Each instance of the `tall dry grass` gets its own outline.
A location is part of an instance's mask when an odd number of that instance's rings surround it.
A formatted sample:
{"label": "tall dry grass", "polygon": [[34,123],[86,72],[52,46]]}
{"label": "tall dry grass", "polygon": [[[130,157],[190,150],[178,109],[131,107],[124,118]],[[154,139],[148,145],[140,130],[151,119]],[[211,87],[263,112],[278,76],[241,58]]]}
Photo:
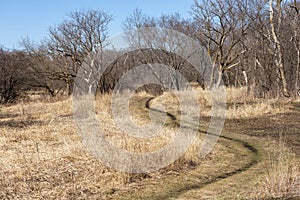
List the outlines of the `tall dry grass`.
{"label": "tall dry grass", "polygon": [[[197,155],[202,138],[198,137],[185,154],[174,163],[158,172],[146,175],[142,174],[138,175],[115,171],[104,165],[96,159],[86,150],[77,134],[77,128],[72,117],[72,99],[63,98],[58,101],[50,99],[29,101],[6,107],[1,107],[0,122],[0,199],[7,198],[27,199],[34,198],[50,198],[55,199],[60,198],[73,199],[79,196],[83,198],[94,195],[103,197],[108,196],[125,185],[149,177],[159,177],[169,171],[179,171],[192,167],[199,162]],[[118,127],[112,116],[111,103],[111,94],[96,96],[96,114],[107,137],[116,147],[139,153],[154,151],[171,141],[178,129],[173,119],[167,118],[163,127],[153,138],[145,139],[135,138],[123,132]],[[269,103],[261,102],[257,103],[253,98],[245,96],[246,89],[227,89],[227,117],[253,117],[263,115],[267,113],[274,114],[287,108],[279,106],[279,110],[272,109],[278,104],[269,100]],[[201,114],[210,115],[211,98],[209,92],[198,88],[193,91],[167,92],[152,101],[150,106],[157,109],[162,109],[175,115],[177,119],[175,121],[179,122],[181,113],[178,100],[176,96],[180,96],[188,102],[190,93],[194,92],[198,97]],[[132,120],[139,126],[147,125],[150,121],[149,111],[145,107],[145,101],[152,96],[142,92],[133,96],[129,104]],[[122,115],[122,110],[118,110],[119,114]],[[236,102],[236,107],[232,106]]]}
{"label": "tall dry grass", "polygon": [[256,199],[288,199],[298,197],[300,196],[300,165],[299,158],[287,148],[286,142],[284,141],[283,137],[280,137],[279,142],[274,144],[270,148],[276,151],[272,154],[269,154],[268,163],[269,161],[269,166],[266,170],[267,174],[264,179],[260,181],[256,196]]}
{"label": "tall dry grass", "polygon": [[[119,172],[104,165],[96,159],[90,154],[82,143],[77,133],[77,128],[73,121],[72,110],[72,98],[56,101],[44,100],[42,101],[26,102],[1,108],[0,121],[0,181],[0,199],[7,198],[29,199],[32,198],[62,198],[71,199],[79,196],[83,198],[94,195],[101,198],[111,194],[120,189],[125,185],[145,178],[160,176],[168,171],[178,171],[183,170],[195,165],[198,160],[196,152],[199,145],[198,143],[193,144],[184,155],[171,165],[155,173],[149,174],[131,174],[123,172]],[[96,96],[96,114],[107,137],[115,146],[130,151],[139,153],[155,151],[171,141],[177,131],[177,127],[172,125],[172,121],[161,129],[153,138],[147,139],[138,139],[122,132],[113,119],[111,108],[111,94]],[[150,97],[146,92],[134,95],[130,104],[130,108],[133,120],[138,125],[147,125],[149,122],[149,113],[145,106],[145,100]],[[122,115],[122,109],[118,112]]]}
{"label": "tall dry grass", "polygon": [[[154,111],[152,119],[149,110],[145,108],[146,101],[153,97],[145,92],[141,92],[131,97],[129,104],[129,110],[130,118],[128,123],[132,123],[138,128],[142,128],[149,125],[149,123],[155,123],[153,124],[159,128],[152,130],[157,132],[152,136],[145,138],[134,137],[119,127],[114,118],[111,107],[112,100],[111,95],[98,96],[96,105],[97,111],[97,116],[101,124],[106,136],[110,141],[115,146],[125,150],[137,153],[153,152],[159,150],[172,141],[172,140],[178,133],[178,128],[175,121],[173,121],[163,113],[171,109],[164,107],[166,108],[157,107],[157,105],[151,101],[150,106],[163,112]],[[199,161],[197,154],[201,141],[198,136],[195,141],[181,158],[174,164],[167,167],[167,169],[161,170],[176,170],[182,168],[189,167],[188,165]],[[129,114],[125,112],[125,108],[119,107],[114,110],[115,114],[124,121],[127,116],[122,116]],[[119,99],[115,97],[114,101],[122,101],[122,95]],[[177,102],[172,105],[177,107],[179,102]]]}
{"label": "tall dry grass", "polygon": [[[267,115],[273,115],[286,112],[289,108],[289,104],[285,102],[281,102],[275,99],[258,99],[253,96],[253,94],[247,94],[247,88],[243,87],[237,88],[232,87],[232,88],[225,88],[226,96],[226,102],[227,106],[226,113],[226,118],[252,118],[259,117]],[[216,95],[207,90],[204,90],[200,88],[196,88],[192,91],[198,96],[199,100],[199,104],[201,108],[201,114],[205,116],[210,116],[211,114],[210,110],[212,103],[212,94]]]}

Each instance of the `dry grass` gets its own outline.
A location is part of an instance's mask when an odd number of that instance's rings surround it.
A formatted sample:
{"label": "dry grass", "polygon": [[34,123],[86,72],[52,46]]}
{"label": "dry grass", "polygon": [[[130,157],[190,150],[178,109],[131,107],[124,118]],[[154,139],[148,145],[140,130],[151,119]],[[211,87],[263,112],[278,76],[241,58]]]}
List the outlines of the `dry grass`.
{"label": "dry grass", "polygon": [[[247,93],[247,89],[242,87],[243,88],[226,88],[226,101],[227,107],[226,114],[226,118],[232,119],[245,118],[252,118],[264,116],[269,115],[274,115],[286,112],[289,108],[289,104],[286,102],[281,102],[277,100],[273,99],[257,99],[252,95]],[[211,93],[207,90],[203,90],[200,88],[195,88],[193,92],[198,96],[199,100],[199,104],[201,108],[201,114],[205,116],[209,116],[211,115],[210,111],[212,103],[211,97]]]}
{"label": "dry grass", "polygon": [[[148,125],[152,121],[155,127],[161,127],[152,129],[155,133],[148,138],[143,138],[133,137],[121,127],[120,129],[113,117],[111,107],[111,96],[98,96],[96,106],[98,111],[97,116],[107,137],[111,143],[120,148],[129,151],[138,153],[153,152],[160,149],[169,143],[178,133],[178,127],[174,126],[174,125],[167,116],[161,117],[162,113],[157,113],[151,118],[149,110],[145,108],[146,101],[152,97],[152,96],[144,92],[141,92],[131,98],[129,104],[129,112],[131,116],[130,119],[138,128],[143,128]],[[171,169],[175,170],[179,168],[186,167],[189,163],[198,161],[197,154],[201,141],[197,138],[184,155],[173,165],[169,166],[167,170]],[[115,113],[117,113],[119,118],[124,122],[127,114],[122,106],[116,108]],[[114,101],[121,101],[121,99],[115,98]],[[156,107],[152,103],[150,107]],[[160,121],[166,121],[163,123]]]}
{"label": "dry grass", "polygon": [[[32,102],[26,102],[6,107],[0,106],[0,199],[10,198],[21,199],[39,198],[62,199],[110,198],[111,196],[134,182],[139,182],[149,179],[155,179],[171,172],[181,172],[189,169],[202,162],[196,157],[202,140],[201,135],[181,158],[169,166],[155,173],[147,174],[132,174],[116,171],[105,166],[92,156],[89,153],[83,145],[77,133],[77,129],[72,117],[72,99],[63,99],[59,101],[54,101],[50,99],[40,101],[36,99]],[[154,151],[166,145],[174,136],[178,130],[175,122],[179,122],[181,114],[188,114],[188,111],[180,111],[178,96],[183,97],[189,105],[191,92],[195,93],[198,97],[202,115],[210,116],[211,97],[207,91],[197,88],[192,91],[168,92],[150,102],[150,107],[168,112],[177,117],[175,121],[167,117],[162,127],[153,138],[142,139],[133,137],[120,130],[112,115],[110,94],[97,96],[96,101],[96,114],[107,137],[114,145],[129,151],[140,153]],[[245,95],[246,89],[227,89],[227,100],[228,104],[227,117],[232,118],[244,118],[253,117],[283,112],[288,108],[272,101],[262,102]],[[152,96],[142,92],[132,97],[130,104],[130,112],[133,122],[139,126],[145,126],[150,122],[151,117],[145,106],[146,101]],[[273,169],[269,171],[270,176],[262,188],[267,188],[277,181],[272,178]],[[290,171],[281,171],[286,181],[291,175],[289,165],[281,167]],[[279,159],[271,163],[273,167],[278,166],[278,162],[286,163],[286,158],[279,155]],[[232,152],[219,157],[231,156],[221,165],[230,164],[230,159],[235,157]],[[211,152],[208,162],[212,161],[218,163],[214,158],[219,152]],[[122,116],[123,111],[121,107],[117,112]],[[223,148],[217,146],[216,151]],[[290,163],[294,160],[289,157]],[[214,171],[213,164],[210,170]],[[264,189],[266,195],[268,190]]]}
{"label": "dry grass", "polygon": [[279,104],[271,100],[267,100],[263,101],[258,101],[250,104],[246,103],[242,104],[238,106],[235,105],[231,107],[229,107],[226,113],[226,117],[231,119],[234,118],[236,119],[241,118],[252,118],[270,115],[274,115],[285,112],[289,109],[288,105],[281,103]]}
{"label": "dry grass", "polygon": [[[61,100],[63,101],[51,102],[29,102],[7,107],[1,107],[0,122],[0,167],[0,199],[7,198],[29,199],[30,198],[48,198],[52,199],[63,198],[71,199],[76,198],[85,198],[89,197],[102,198],[109,196],[129,183],[141,180],[147,177],[155,177],[168,171],[179,171],[195,165],[198,160],[195,153],[199,144],[193,144],[186,154],[174,163],[158,172],[146,175],[144,174],[130,174],[123,172],[119,172],[103,165],[89,153],[82,144],[77,132],[77,128],[72,119],[72,99]],[[121,132],[112,118],[110,105],[111,95],[103,95],[97,97],[97,116],[105,133],[113,144],[130,151],[139,152],[143,152],[154,151],[167,143],[173,137],[176,132],[176,127],[163,127],[155,137],[150,139],[137,139]],[[147,124],[149,120],[149,116],[144,104],[150,96],[144,93],[134,96],[130,104],[130,108],[135,122],[139,124]]]}
{"label": "dry grass", "polygon": [[[72,123],[71,108],[71,99],[66,101],[53,103],[31,103],[20,106],[20,105],[13,106],[1,109],[1,132],[0,163],[1,167],[0,176],[0,198],[16,198],[20,199],[37,198],[73,198],[79,195],[83,197],[86,195],[109,192],[109,188],[113,188],[114,186],[122,181],[116,172],[102,165],[95,159],[88,154],[78,138],[76,126]],[[12,117],[11,112],[18,116]],[[103,189],[103,185],[108,186]]]}
{"label": "dry grass", "polygon": [[278,143],[274,143],[269,147],[273,150],[273,154],[269,154],[269,168],[266,169],[267,174],[265,178],[260,182],[258,190],[258,194],[256,196],[257,199],[288,199],[294,197],[299,197],[300,193],[300,163],[295,154],[290,151],[286,146],[285,140],[281,137]]}

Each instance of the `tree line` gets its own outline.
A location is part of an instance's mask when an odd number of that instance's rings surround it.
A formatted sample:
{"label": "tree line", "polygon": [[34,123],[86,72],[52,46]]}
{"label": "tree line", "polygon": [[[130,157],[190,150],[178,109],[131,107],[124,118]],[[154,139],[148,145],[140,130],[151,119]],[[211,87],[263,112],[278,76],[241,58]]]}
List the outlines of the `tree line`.
{"label": "tree line", "polygon": [[[191,8],[189,18],[184,18],[178,13],[167,15],[163,14],[156,18],[145,15],[140,9],[135,9],[123,22],[123,30],[128,33],[128,41],[137,42],[130,35],[130,30],[146,27],[155,27],[175,30],[189,36],[200,43],[207,51],[212,61],[212,74],[217,83],[235,87],[246,86],[249,92],[260,98],[283,97],[294,97],[299,95],[300,39],[300,2],[296,0],[285,1],[281,0],[203,0],[195,1]],[[109,45],[108,25],[113,19],[112,15],[100,10],[90,10],[86,11],[75,11],[68,14],[68,18],[57,26],[50,27],[48,31],[48,37],[38,43],[33,43],[29,38],[23,39],[20,43],[22,50],[8,50],[0,46],[0,103],[14,102],[28,91],[41,89],[52,96],[63,93],[72,94],[74,83],[77,73],[85,58],[93,52],[117,54],[121,56],[100,80],[97,84],[98,91],[105,92],[112,90],[120,74],[124,74],[134,62],[134,57],[141,57],[146,58],[141,61],[146,64],[154,61],[161,60],[175,69],[184,72],[190,81],[198,82],[204,88],[210,86],[204,86],[200,77],[192,71],[189,65],[171,53],[158,52],[150,53],[145,51],[142,57],[141,52],[136,52],[132,55],[122,55],[122,52],[114,52],[105,48]],[[164,39],[155,41],[163,43],[168,42]],[[170,82],[177,82],[176,77]],[[155,39],[148,38],[149,42]]]}

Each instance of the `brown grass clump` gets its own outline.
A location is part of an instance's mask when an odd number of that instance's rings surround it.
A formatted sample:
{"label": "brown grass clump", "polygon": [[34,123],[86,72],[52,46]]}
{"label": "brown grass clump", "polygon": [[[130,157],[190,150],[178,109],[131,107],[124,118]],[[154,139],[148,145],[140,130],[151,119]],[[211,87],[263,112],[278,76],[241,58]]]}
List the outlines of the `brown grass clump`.
{"label": "brown grass clump", "polygon": [[245,103],[238,106],[235,106],[229,107],[226,113],[226,117],[229,118],[251,118],[264,116],[269,115],[274,115],[285,112],[289,109],[287,105],[283,104],[278,104],[273,101],[269,100],[265,100],[267,101],[258,101],[254,103],[249,104]]}
{"label": "brown grass clump", "polygon": [[[286,112],[289,108],[289,104],[285,102],[281,102],[276,100],[270,99],[255,99],[252,95],[247,93],[247,89],[243,87],[239,88],[225,88],[226,94],[226,101],[227,107],[226,114],[226,118],[232,119],[233,118],[252,118],[259,117],[267,115],[274,115]],[[209,90],[204,90],[200,88],[196,88],[192,91],[198,95],[200,108],[201,108],[201,114],[205,116],[211,116],[211,107],[212,105],[211,94]]]}
{"label": "brown grass clump", "polygon": [[260,182],[257,195],[256,196],[257,199],[288,199],[294,197],[299,197],[300,193],[300,163],[295,154],[290,151],[286,146],[285,143],[281,136],[279,143],[275,144],[270,148],[275,151],[274,155],[269,154],[269,168],[266,169],[267,174],[265,178]]}

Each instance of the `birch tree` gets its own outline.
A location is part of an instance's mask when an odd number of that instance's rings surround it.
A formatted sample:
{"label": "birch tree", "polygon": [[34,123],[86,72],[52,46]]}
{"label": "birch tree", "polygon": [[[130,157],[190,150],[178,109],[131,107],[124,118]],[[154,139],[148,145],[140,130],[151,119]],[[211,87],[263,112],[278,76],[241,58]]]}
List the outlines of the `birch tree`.
{"label": "birch tree", "polygon": [[[278,0],[274,1],[275,0],[269,0],[269,6],[270,12],[269,14],[270,28],[271,29],[270,33],[272,37],[274,42],[274,47],[275,63],[277,70],[278,68],[279,77],[281,81],[282,87],[282,94],[287,97],[291,96],[290,95],[284,69],[284,66],[282,44],[279,39],[279,37],[281,30],[282,21],[283,19],[282,0]],[[275,18],[274,3],[275,5],[276,10],[277,14]]]}

